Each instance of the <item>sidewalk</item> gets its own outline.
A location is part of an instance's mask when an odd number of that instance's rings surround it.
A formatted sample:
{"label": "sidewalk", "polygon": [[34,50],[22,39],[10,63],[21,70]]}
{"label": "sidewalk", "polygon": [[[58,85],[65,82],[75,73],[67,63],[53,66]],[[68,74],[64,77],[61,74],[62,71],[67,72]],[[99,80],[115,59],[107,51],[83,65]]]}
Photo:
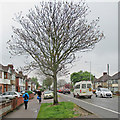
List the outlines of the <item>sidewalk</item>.
{"label": "sidewalk", "polygon": [[9,113],[5,116],[2,118],[37,118],[37,115],[39,111],[40,107],[40,105],[37,100],[37,96],[34,96],[34,98],[30,100],[29,99],[28,105],[28,109],[26,110],[25,111],[24,104],[12,112]]}
{"label": "sidewalk", "polygon": [[[15,110],[14,111],[9,113],[5,116],[2,118],[37,118],[38,113],[40,109],[40,105],[42,104],[39,104],[37,98],[37,94],[36,97],[35,95],[33,99],[29,100],[28,104],[28,108],[26,111],[24,108],[24,103],[23,105],[19,107]],[[46,99],[44,100],[42,95],[42,99],[41,103],[53,103],[53,99]],[[60,96],[58,98],[59,103],[60,102],[67,101],[65,99]]]}

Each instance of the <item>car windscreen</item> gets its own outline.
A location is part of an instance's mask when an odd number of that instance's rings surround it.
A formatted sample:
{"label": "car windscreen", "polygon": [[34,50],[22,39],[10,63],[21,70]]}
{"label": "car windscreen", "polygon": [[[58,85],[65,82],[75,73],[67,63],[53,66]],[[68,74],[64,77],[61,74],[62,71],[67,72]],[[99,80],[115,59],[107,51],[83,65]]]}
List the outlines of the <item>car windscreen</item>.
{"label": "car windscreen", "polygon": [[45,94],[53,93],[50,91],[46,91],[46,92],[43,93]]}

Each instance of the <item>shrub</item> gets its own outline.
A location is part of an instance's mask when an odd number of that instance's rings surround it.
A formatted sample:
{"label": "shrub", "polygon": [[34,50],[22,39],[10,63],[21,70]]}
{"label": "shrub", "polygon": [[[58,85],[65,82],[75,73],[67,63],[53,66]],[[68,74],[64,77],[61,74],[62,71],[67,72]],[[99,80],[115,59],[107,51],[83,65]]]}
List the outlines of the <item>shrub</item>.
{"label": "shrub", "polygon": [[34,92],[30,91],[27,91],[28,94],[32,94]]}

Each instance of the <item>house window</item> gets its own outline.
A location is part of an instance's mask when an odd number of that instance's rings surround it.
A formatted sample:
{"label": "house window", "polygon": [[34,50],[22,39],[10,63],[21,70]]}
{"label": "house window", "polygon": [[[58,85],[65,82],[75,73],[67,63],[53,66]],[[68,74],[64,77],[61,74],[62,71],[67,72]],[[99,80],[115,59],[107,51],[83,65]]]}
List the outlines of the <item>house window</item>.
{"label": "house window", "polygon": [[4,72],[4,79],[7,79],[8,77],[7,72]]}
{"label": "house window", "polygon": [[4,86],[4,92],[8,91],[7,90],[7,86],[5,84]]}
{"label": "house window", "polygon": [[113,80],[113,84],[118,84],[118,80]]}

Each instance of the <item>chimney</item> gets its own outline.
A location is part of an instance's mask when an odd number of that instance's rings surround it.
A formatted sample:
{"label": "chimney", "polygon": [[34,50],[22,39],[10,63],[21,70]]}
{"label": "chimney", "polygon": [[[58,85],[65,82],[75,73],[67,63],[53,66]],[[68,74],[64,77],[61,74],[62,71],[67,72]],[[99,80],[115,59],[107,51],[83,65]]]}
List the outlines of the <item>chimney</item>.
{"label": "chimney", "polygon": [[103,76],[108,74],[107,73],[107,72],[103,72]]}
{"label": "chimney", "polygon": [[9,66],[13,71],[13,65],[12,64],[8,64],[8,68]]}

